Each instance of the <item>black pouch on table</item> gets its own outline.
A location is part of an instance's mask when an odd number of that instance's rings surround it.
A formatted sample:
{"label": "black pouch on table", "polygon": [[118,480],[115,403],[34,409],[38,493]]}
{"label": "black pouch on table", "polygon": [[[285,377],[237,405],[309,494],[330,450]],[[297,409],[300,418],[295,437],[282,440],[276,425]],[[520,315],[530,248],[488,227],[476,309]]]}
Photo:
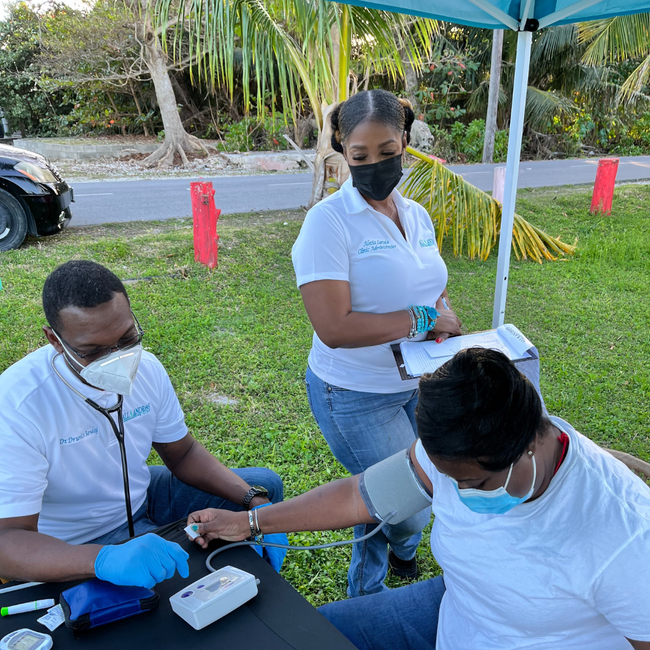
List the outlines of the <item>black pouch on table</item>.
{"label": "black pouch on table", "polygon": [[65,624],[68,628],[74,631],[86,630],[146,612],[155,609],[158,605],[160,597],[154,590],[141,587],[120,586],[96,579],[94,579],[62,592],[60,596],[60,604],[64,612]]}

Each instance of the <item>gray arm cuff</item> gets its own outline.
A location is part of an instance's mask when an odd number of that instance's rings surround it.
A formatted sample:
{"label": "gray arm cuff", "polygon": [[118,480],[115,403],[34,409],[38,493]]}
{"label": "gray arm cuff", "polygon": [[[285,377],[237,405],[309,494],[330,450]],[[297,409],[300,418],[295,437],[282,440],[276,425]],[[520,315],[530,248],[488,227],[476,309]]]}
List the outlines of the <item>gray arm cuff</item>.
{"label": "gray arm cuff", "polygon": [[369,513],[377,522],[381,522],[392,512],[397,513],[389,519],[391,524],[396,524],[425,509],[431,507],[431,497],[428,493],[424,484],[418,475],[410,458],[410,450],[406,449],[370,467],[360,476],[359,489],[365,505]]}

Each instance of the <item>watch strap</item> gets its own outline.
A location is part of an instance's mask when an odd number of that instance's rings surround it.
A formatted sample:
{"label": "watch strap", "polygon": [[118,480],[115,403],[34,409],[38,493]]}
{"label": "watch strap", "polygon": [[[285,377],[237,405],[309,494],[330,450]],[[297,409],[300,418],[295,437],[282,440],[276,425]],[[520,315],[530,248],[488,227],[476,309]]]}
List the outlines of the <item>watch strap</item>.
{"label": "watch strap", "polygon": [[244,497],[242,501],[242,505],[245,510],[249,510],[252,499],[257,496],[268,496],[268,490],[260,486],[252,486],[249,490]]}

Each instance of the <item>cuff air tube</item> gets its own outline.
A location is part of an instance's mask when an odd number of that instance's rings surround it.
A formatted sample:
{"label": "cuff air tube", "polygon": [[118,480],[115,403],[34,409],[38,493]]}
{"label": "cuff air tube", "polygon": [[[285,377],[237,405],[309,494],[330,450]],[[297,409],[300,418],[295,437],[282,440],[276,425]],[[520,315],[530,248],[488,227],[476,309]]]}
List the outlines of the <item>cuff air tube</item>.
{"label": "cuff air tube", "polygon": [[410,457],[410,450],[406,449],[368,468],[360,477],[359,486],[362,497],[370,515],[378,521],[382,521],[392,512],[397,513],[390,518],[390,524],[396,524],[425,509],[431,507],[432,500],[416,471]]}

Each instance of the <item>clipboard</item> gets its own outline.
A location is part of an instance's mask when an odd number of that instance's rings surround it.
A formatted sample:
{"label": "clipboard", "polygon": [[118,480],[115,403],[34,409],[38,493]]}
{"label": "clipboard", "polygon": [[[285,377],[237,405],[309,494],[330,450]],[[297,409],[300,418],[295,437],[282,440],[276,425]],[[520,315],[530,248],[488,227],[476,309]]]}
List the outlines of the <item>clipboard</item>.
{"label": "clipboard", "polygon": [[[539,363],[539,356],[537,350],[527,337],[523,334],[513,324],[507,324],[495,329],[478,331],[465,335],[448,339],[445,343],[437,344],[430,340],[420,341],[404,341],[390,345],[400,377],[404,381],[417,379],[424,374],[433,372],[460,351],[472,347],[478,347],[498,350],[505,354],[516,364],[532,361]],[[423,371],[416,374],[411,374],[414,367]],[[405,354],[409,357],[406,361]]]}

